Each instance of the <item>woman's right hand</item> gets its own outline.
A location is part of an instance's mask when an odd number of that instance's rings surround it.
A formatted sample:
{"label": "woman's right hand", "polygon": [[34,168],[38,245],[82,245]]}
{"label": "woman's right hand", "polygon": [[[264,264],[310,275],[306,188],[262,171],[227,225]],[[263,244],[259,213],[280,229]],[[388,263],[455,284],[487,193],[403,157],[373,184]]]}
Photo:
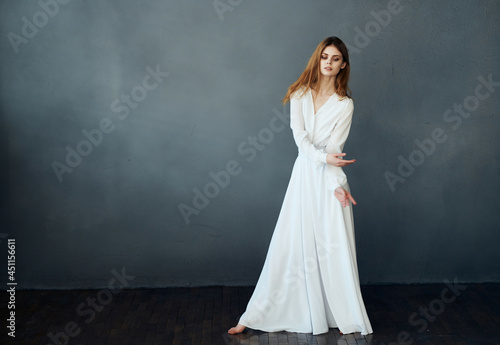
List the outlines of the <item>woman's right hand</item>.
{"label": "woman's right hand", "polygon": [[342,157],[346,155],[346,153],[331,153],[327,155],[327,163],[334,166],[338,167],[342,167],[347,166],[357,161],[355,159],[349,160],[345,160],[340,157]]}

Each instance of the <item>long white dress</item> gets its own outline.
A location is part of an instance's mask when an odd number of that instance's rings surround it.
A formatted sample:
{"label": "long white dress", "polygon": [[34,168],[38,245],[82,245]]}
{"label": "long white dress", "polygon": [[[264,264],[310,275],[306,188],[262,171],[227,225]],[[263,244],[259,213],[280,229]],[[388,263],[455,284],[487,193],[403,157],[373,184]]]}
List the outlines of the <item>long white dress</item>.
{"label": "long white dress", "polygon": [[334,195],[334,190],[340,186],[348,190],[347,178],[342,169],[326,164],[327,153],[341,153],[351,125],[354,106],[350,97],[340,100],[337,94],[332,95],[315,115],[311,91],[309,89],[302,97],[292,97],[290,103],[291,127],[294,139],[298,147],[298,153],[276,226],[271,241],[263,268],[252,296],[245,312],[240,318],[239,323],[247,327],[268,332],[283,331],[319,334],[325,333],[336,327],[345,334],[355,332],[370,334],[372,330],[361,295],[357,268],[352,206],[343,207]]}

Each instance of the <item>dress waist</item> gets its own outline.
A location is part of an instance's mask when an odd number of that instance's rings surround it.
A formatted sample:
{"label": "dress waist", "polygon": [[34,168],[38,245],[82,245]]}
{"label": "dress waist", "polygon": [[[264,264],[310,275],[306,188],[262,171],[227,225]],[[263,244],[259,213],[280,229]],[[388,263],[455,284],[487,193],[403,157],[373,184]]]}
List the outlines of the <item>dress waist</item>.
{"label": "dress waist", "polygon": [[[325,150],[326,146],[324,145],[320,146],[315,146],[315,149],[320,150],[324,152],[325,152]],[[301,156],[306,156],[306,153],[302,152],[299,148],[298,151],[298,155]]]}

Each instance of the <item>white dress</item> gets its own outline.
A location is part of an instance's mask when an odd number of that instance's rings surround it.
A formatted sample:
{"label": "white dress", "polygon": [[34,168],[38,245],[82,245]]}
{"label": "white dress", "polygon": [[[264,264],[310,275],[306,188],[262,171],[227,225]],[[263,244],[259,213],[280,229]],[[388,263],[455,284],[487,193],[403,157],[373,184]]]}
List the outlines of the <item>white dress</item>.
{"label": "white dress", "polygon": [[352,206],[343,207],[334,195],[334,190],[340,186],[348,190],[347,180],[342,168],[326,164],[327,153],[341,153],[352,123],[353,101],[347,97],[341,101],[336,94],[332,95],[315,115],[311,91],[309,89],[302,97],[292,97],[290,102],[291,126],[294,139],[298,147],[298,153],[263,268],[252,296],[245,312],[241,317],[239,323],[247,327],[268,332],[283,331],[319,334],[325,333],[336,327],[345,334],[355,332],[370,334],[372,330],[361,295],[357,268]]}

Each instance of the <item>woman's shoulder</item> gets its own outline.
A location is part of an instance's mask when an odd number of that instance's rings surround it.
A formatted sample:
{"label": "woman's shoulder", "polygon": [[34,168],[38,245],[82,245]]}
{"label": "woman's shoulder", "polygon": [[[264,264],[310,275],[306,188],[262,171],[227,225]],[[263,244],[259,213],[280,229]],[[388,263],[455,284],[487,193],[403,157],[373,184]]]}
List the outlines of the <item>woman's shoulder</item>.
{"label": "woman's shoulder", "polygon": [[300,86],[290,97],[290,99],[299,100],[299,101],[303,100],[309,90],[305,87],[307,86]]}
{"label": "woman's shoulder", "polygon": [[343,105],[344,106],[343,111],[345,114],[349,114],[353,112],[354,108],[354,104],[352,98],[348,97],[349,96],[345,96],[342,98],[339,97],[339,103]]}
{"label": "woman's shoulder", "polygon": [[340,97],[339,95],[339,102],[340,102],[346,106],[346,108],[351,109],[354,107],[353,99],[348,96]]}

